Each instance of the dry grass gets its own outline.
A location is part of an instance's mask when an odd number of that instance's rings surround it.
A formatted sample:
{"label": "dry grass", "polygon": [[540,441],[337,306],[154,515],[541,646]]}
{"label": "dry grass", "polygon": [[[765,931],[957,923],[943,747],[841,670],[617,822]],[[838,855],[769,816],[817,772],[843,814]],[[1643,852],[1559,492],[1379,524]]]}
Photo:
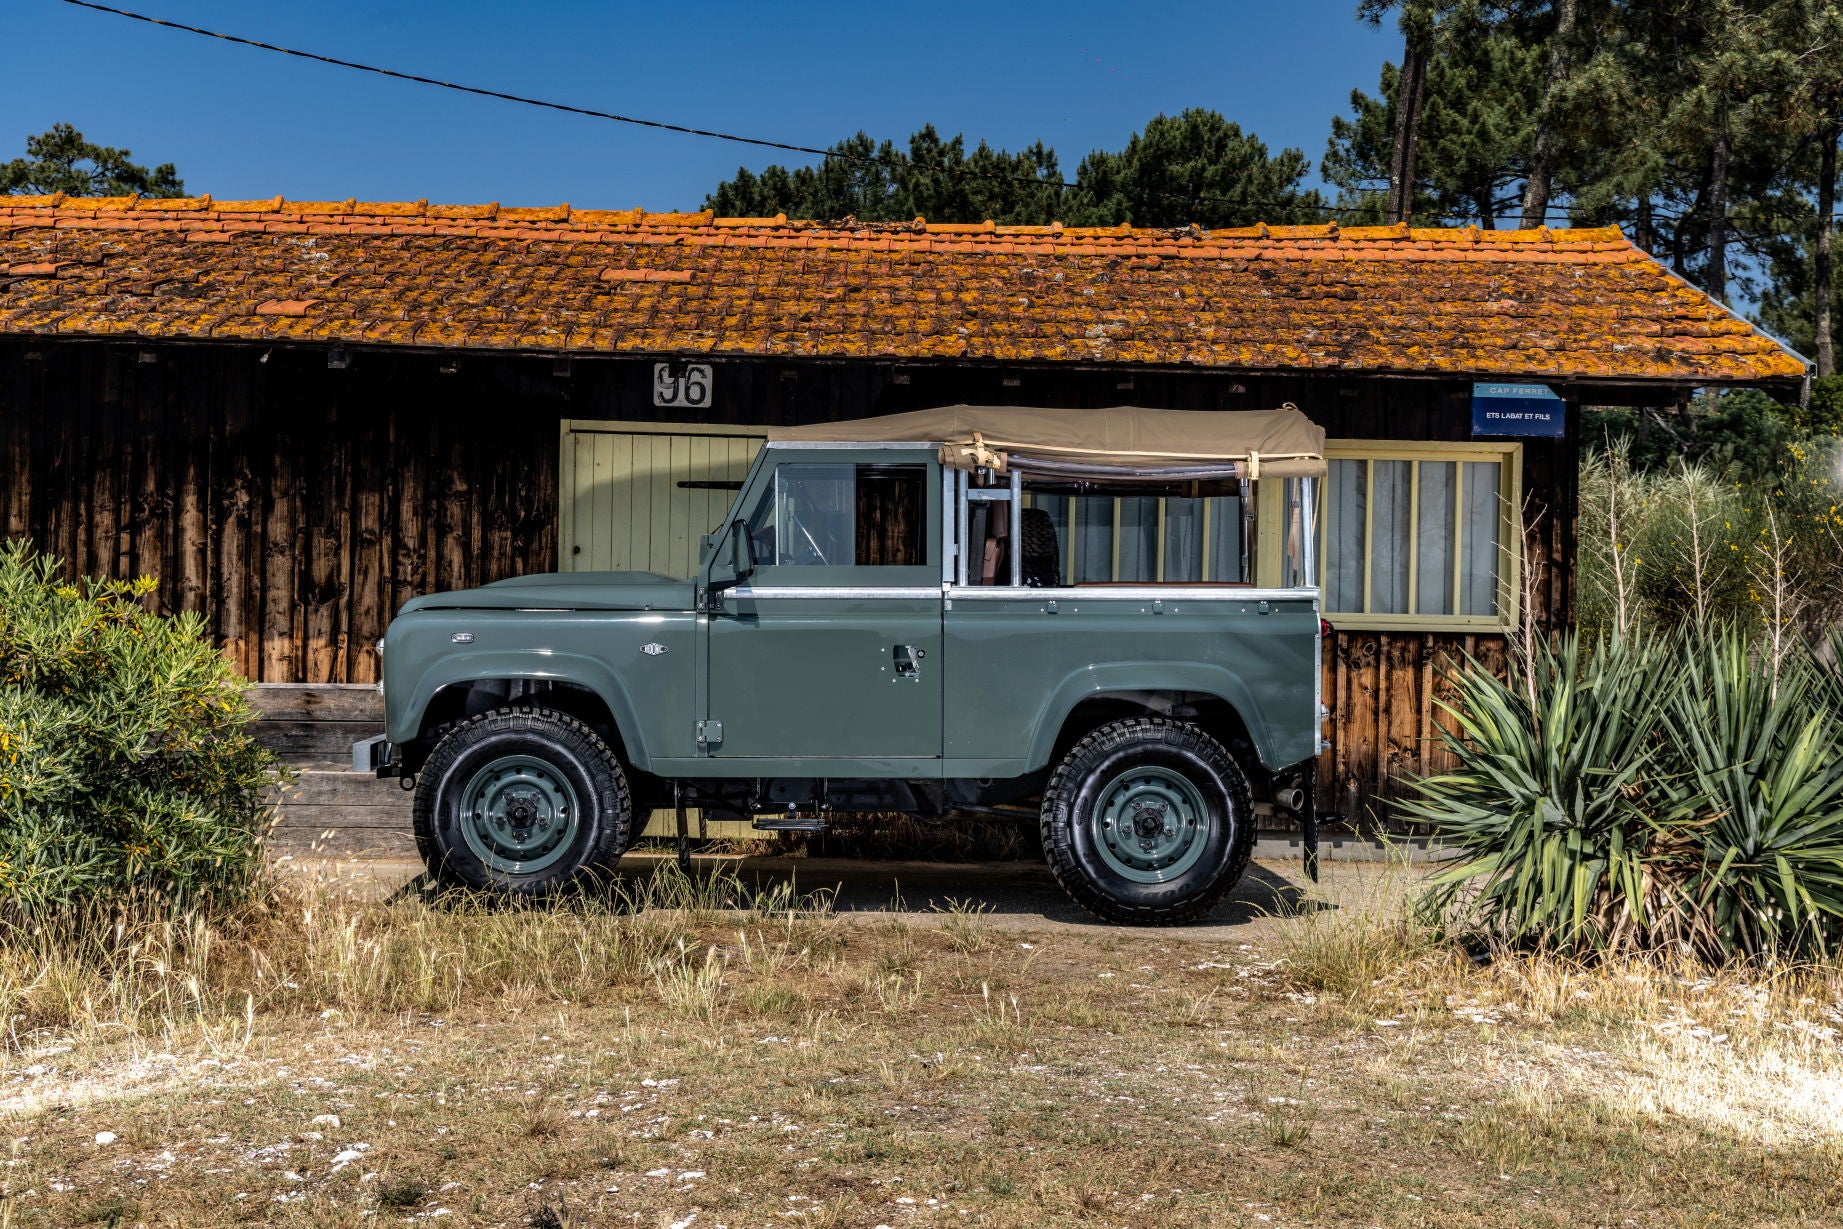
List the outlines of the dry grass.
{"label": "dry grass", "polygon": [[1385,909],[1315,911],[1262,930],[1262,942],[1199,942],[1103,929],[1036,935],[991,926],[970,906],[931,919],[849,920],[787,895],[750,900],[733,880],[686,881],[666,872],[614,898],[542,911],[449,900],[360,903],[304,893],[231,925],[149,923],[112,932],[14,937],[0,946],[0,1007],[9,1023],[0,1119],[12,1156],[0,1181],[0,1225],[646,1225],[1331,1225],[1446,1226],[1834,1224],[1843,1214],[1842,974],[1821,968],[1758,975],[1454,955]]}

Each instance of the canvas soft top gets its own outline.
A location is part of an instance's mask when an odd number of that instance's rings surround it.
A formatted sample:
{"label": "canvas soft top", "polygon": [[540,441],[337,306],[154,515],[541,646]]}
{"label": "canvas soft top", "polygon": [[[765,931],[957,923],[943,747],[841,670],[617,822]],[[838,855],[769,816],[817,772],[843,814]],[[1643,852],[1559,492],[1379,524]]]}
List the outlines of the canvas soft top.
{"label": "canvas soft top", "polygon": [[1312,477],[1325,475],[1324,431],[1290,403],[1278,409],[1254,411],[1186,411],[1124,406],[1090,410],[957,405],[865,419],[769,429],[769,441],[830,442],[924,441],[941,444],[944,463],[960,468],[988,467],[1001,471],[1011,467],[1052,476],[1125,478]]}

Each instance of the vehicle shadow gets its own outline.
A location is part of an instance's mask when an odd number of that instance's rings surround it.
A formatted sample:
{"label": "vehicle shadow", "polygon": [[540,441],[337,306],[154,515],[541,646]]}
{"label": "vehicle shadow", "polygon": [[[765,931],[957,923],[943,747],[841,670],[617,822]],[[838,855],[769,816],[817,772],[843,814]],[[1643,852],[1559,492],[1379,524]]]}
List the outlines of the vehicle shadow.
{"label": "vehicle shadow", "polygon": [[[1062,924],[1100,928],[1114,927],[1074,904],[1042,863],[1021,861],[965,863],[773,856],[693,855],[690,884],[680,877],[674,857],[657,854],[629,854],[612,880],[584,891],[586,897],[638,907],[751,907],[757,902],[809,902],[840,914],[871,918],[877,915],[934,916],[970,912],[1004,925]],[[1307,891],[1308,884],[1296,868],[1251,863],[1240,881],[1211,913],[1182,927],[1191,931],[1231,930],[1253,923],[1338,907]],[[436,886],[418,873],[382,895],[390,903],[416,900],[439,907],[531,909],[534,903]]]}
{"label": "vehicle shadow", "polygon": [[[693,857],[693,876],[734,875],[745,888],[761,894],[824,894],[840,914],[924,914],[971,911],[1000,921],[1023,922],[1043,921],[1099,927],[1111,926],[1075,905],[1041,862],[949,863],[829,858],[746,857],[718,860]],[[1225,899],[1208,916],[1187,924],[1191,927],[1230,928],[1262,919],[1331,907],[1306,896],[1302,874],[1293,878],[1255,862]],[[623,859],[622,877],[676,872],[670,858]]]}

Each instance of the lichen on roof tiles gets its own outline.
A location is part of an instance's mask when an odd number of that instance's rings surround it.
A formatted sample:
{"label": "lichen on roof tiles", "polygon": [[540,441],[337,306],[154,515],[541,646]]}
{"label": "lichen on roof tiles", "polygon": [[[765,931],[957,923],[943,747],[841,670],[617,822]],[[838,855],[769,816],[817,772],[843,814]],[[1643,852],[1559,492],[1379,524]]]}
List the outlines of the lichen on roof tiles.
{"label": "lichen on roof tiles", "polygon": [[1805,374],[1802,361],[1651,260],[1614,228],[1534,230],[1258,225],[1233,229],[1033,226],[728,218],[696,213],[397,202],[100,198],[0,197],[0,332],[557,350],[1172,365],[1687,382],[1789,381]]}

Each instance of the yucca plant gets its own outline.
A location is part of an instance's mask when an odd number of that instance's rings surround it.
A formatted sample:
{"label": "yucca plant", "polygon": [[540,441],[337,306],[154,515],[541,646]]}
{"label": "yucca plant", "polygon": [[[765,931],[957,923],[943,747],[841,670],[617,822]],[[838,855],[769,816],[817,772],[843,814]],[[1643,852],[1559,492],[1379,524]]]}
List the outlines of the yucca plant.
{"label": "yucca plant", "polygon": [[1700,951],[1757,955],[1779,952],[1833,953],[1843,932],[1843,714],[1836,682],[1803,645],[1773,660],[1752,639],[1729,627],[1693,639],[1682,656],[1682,674],[1671,695],[1663,735],[1685,791],[1697,804],[1696,819],[1680,840],[1658,854],[1658,877],[1672,907],[1660,912],[1659,924],[1672,938]]}
{"label": "yucca plant", "polygon": [[199,616],[158,617],[142,601],[153,581],[62,583],[56,561],[20,542],[0,548],[0,921],[41,920],[72,908],[131,901],[193,905],[242,895],[261,866],[260,840],[276,775],[274,758],[247,733],[246,684],[207,640]]}
{"label": "yucca plant", "polygon": [[1802,956],[1834,952],[1843,936],[1843,728],[1839,727],[1838,685],[1802,646],[1772,662],[1749,635],[1729,627],[1707,633],[1634,634],[1610,639],[1565,638],[1554,649],[1539,643],[1524,649],[1514,685],[1473,667],[1457,675],[1451,710],[1459,730],[1444,737],[1458,764],[1452,771],[1410,782],[1417,796],[1401,804],[1404,814],[1425,824],[1450,854],[1429,883],[1422,905],[1451,927],[1500,941],[1583,951],[1678,949],[1709,959],[1767,955]]}
{"label": "yucca plant", "polygon": [[1648,925],[1646,855],[1655,828],[1650,814],[1662,749],[1657,738],[1672,681],[1673,666],[1652,640],[1635,640],[1606,644],[1592,654],[1572,639],[1553,651],[1538,643],[1518,674],[1525,693],[1475,666],[1454,676],[1455,699],[1447,705],[1459,729],[1444,736],[1458,763],[1453,771],[1410,782],[1421,797],[1401,803],[1404,813],[1428,825],[1454,855],[1430,883],[1424,902],[1436,913],[1505,940],[1593,947],[1619,946]]}

